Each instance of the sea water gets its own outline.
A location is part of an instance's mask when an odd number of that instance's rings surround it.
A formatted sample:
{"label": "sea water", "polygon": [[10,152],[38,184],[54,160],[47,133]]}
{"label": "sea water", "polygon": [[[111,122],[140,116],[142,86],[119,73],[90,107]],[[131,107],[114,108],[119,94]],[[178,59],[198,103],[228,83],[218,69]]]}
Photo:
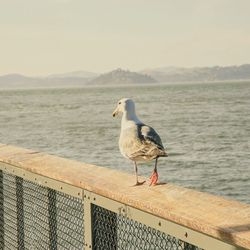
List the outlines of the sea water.
{"label": "sea water", "polygon": [[[123,171],[133,173],[133,164],[122,157],[119,151],[118,144],[120,129],[120,118],[113,118],[111,114],[120,98],[127,97],[134,99],[138,117],[145,123],[153,127],[159,134],[169,154],[169,158],[161,158],[158,162],[159,177],[161,182],[174,183],[185,187],[220,195],[250,204],[250,82],[233,82],[231,83],[171,84],[115,86],[88,86],[80,88],[4,90],[0,90],[0,142],[42,151],[56,155]],[[150,176],[153,169],[153,162],[139,165],[139,175]],[[135,181],[132,176],[131,186]]]}

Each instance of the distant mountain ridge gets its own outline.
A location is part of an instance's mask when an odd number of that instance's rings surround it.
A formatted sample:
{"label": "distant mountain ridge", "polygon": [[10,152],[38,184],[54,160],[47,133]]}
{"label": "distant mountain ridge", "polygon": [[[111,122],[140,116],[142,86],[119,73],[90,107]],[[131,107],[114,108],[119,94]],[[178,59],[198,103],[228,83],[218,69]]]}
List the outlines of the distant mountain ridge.
{"label": "distant mountain ridge", "polygon": [[18,74],[11,74],[0,76],[0,88],[16,88],[57,87],[79,87],[88,84],[88,85],[95,84],[116,84],[151,83],[160,82],[164,83],[187,82],[211,82],[222,81],[245,80],[250,80],[250,64],[245,64],[238,66],[229,66],[223,67],[219,66],[211,67],[198,67],[192,68],[170,67],[148,69],[138,72],[132,72],[128,70],[117,69],[107,73],[103,74],[94,73],[86,71],[77,71],[61,74],[57,74],[41,77],[31,77]]}
{"label": "distant mountain ridge", "polygon": [[156,83],[157,81],[155,79],[148,75],[140,73],[134,72],[132,72],[128,70],[123,70],[119,68],[115,70],[104,74],[102,74],[98,77],[90,81],[89,84],[123,84],[142,83]]}
{"label": "distant mountain ridge", "polygon": [[250,64],[244,64],[239,66],[232,66],[220,67],[222,66],[206,67],[185,68],[173,67],[159,68],[144,70],[140,72],[145,73],[151,76],[160,82],[204,82],[221,81],[244,80],[250,80]]}
{"label": "distant mountain ridge", "polygon": [[76,72],[72,72],[61,74],[55,74],[43,77],[32,77],[26,76],[19,74],[11,74],[0,76],[0,88],[23,88],[50,87],[66,87],[73,86],[78,87],[83,85],[90,81],[92,79],[98,76],[100,74],[84,71],[74,71]]}

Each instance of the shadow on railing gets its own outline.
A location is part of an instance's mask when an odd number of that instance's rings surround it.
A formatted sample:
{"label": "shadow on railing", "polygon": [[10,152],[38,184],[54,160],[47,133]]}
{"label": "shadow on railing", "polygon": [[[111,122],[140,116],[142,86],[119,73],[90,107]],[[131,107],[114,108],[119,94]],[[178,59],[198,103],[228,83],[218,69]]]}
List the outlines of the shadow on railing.
{"label": "shadow on railing", "polygon": [[[250,239],[249,237],[250,233],[250,223],[245,224],[231,226],[223,227],[219,230],[218,230],[220,237],[220,238],[233,243],[237,242],[237,237],[234,236],[236,235],[242,235],[242,242],[245,242],[246,246],[248,246],[247,248],[250,249],[249,243],[248,243]],[[243,209],[242,212],[244,212]]]}
{"label": "shadow on railing", "polygon": [[130,175],[113,170],[82,163],[28,150],[0,144],[0,249],[101,249],[105,250],[114,249],[201,249],[226,250],[250,248],[250,205],[179,187],[169,184],[152,187],[145,186],[131,187],[133,179]]}

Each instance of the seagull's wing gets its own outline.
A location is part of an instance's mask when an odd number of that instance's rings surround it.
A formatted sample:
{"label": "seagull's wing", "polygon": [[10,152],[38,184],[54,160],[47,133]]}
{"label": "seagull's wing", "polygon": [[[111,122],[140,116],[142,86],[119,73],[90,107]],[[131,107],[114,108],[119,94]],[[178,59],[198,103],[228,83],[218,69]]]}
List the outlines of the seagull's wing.
{"label": "seagull's wing", "polygon": [[167,156],[167,154],[164,149],[162,142],[159,135],[157,133],[153,128],[144,124],[141,124],[137,125],[138,132],[138,136],[140,139],[141,143],[139,148],[129,156],[132,158],[137,159],[143,158],[145,160],[151,160],[156,158],[160,156]]}
{"label": "seagull's wing", "polygon": [[164,148],[160,137],[155,130],[151,127],[146,125],[142,125],[140,129],[140,132],[141,136],[146,143],[148,143],[153,144],[159,148],[159,149],[164,150]]}

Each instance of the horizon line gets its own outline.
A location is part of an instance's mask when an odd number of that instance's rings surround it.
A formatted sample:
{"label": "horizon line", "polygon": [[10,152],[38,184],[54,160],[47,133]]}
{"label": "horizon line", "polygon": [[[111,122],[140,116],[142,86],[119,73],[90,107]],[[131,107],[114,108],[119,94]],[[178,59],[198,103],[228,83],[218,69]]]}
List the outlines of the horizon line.
{"label": "horizon line", "polygon": [[245,65],[249,65],[250,63],[243,63],[241,64],[236,64],[222,65],[202,66],[173,66],[175,65],[164,66],[154,67],[141,69],[139,70],[131,70],[127,68],[121,67],[117,67],[110,70],[107,70],[102,72],[98,72],[86,70],[75,70],[58,73],[49,73],[41,75],[30,75],[22,73],[17,72],[7,73],[1,74],[0,77],[14,75],[22,76],[24,77],[39,78],[56,76],[60,76],[60,75],[73,73],[82,72],[99,75],[111,72],[116,70],[119,69],[126,71],[135,72],[142,72],[148,70],[154,70],[168,68],[181,68],[185,69],[206,68],[212,68],[219,67],[223,68],[230,67],[239,67]]}

